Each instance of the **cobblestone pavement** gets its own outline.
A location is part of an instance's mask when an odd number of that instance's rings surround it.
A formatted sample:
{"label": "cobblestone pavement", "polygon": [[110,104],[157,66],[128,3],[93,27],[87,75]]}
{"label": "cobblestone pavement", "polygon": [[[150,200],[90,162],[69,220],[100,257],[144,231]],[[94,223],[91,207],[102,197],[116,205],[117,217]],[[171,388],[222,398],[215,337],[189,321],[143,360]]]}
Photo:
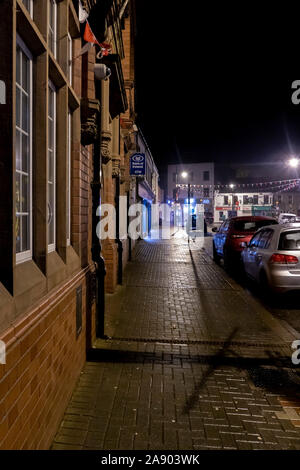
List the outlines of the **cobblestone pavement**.
{"label": "cobblestone pavement", "polygon": [[295,337],[240,285],[227,276],[224,270],[214,264],[205,248],[191,241],[190,245],[180,231],[169,241],[140,241],[136,249],[134,260],[128,264],[123,285],[116,294],[107,296],[106,333],[110,339],[98,340],[80,377],[53,443],[52,449],[169,450],[232,449],[300,449],[300,403],[298,370],[292,369],[291,344]]}

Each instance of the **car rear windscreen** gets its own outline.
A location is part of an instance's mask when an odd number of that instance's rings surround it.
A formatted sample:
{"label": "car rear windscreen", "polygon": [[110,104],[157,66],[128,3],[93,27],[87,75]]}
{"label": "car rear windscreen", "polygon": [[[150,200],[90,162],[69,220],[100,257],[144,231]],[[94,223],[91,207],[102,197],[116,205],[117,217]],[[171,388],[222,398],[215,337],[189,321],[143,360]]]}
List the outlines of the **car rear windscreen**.
{"label": "car rear windscreen", "polygon": [[255,232],[259,229],[264,226],[270,225],[277,224],[277,220],[266,220],[252,221],[242,220],[238,220],[234,222],[234,226],[233,227],[235,231],[240,232]]}
{"label": "car rear windscreen", "polygon": [[280,236],[278,249],[281,250],[300,250],[300,230],[296,230],[298,231],[293,231],[283,232]]}

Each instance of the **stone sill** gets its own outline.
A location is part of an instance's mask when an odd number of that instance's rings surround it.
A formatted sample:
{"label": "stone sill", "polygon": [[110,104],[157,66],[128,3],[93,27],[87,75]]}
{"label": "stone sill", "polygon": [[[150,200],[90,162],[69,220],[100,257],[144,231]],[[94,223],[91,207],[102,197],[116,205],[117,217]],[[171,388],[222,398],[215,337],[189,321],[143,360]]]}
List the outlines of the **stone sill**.
{"label": "stone sill", "polygon": [[82,270],[79,257],[72,246],[68,246],[66,250],[66,257],[67,263],[65,264],[56,251],[48,254],[48,260],[47,277],[42,273],[33,260],[18,264],[14,270],[14,297],[9,293],[4,286],[0,283],[0,333],[11,327],[16,321],[21,322],[23,317],[27,316],[29,310],[38,308],[47,298],[51,296],[53,291],[58,288],[64,283],[68,283],[72,277],[76,277]]}

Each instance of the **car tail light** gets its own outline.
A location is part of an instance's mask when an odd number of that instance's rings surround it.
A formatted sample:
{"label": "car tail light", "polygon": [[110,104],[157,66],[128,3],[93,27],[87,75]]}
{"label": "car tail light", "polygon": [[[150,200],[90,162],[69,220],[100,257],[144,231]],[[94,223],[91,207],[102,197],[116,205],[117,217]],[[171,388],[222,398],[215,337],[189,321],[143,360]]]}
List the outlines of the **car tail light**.
{"label": "car tail light", "polygon": [[233,239],[240,238],[245,238],[245,236],[244,235],[234,234],[230,236],[232,237],[230,238],[235,238]]}
{"label": "car tail light", "polygon": [[296,264],[298,263],[298,259],[297,257],[292,255],[288,255],[276,253],[274,253],[271,257],[269,261],[270,263],[275,264]]}

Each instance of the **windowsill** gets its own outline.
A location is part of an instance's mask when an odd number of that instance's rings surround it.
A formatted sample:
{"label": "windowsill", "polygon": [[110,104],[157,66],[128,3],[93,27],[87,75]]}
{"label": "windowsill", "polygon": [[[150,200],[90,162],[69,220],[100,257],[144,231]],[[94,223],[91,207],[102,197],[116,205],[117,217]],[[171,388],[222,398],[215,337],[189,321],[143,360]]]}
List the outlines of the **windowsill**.
{"label": "windowsill", "polygon": [[47,262],[47,280],[48,292],[66,279],[66,265],[56,251],[52,251],[54,252],[48,253]]}
{"label": "windowsill", "polygon": [[10,294],[0,282],[0,331],[3,331],[9,324],[14,316],[14,305],[13,298]]}
{"label": "windowsill", "polygon": [[13,297],[0,282],[0,332],[4,331],[9,325],[28,311],[34,305],[49,293],[51,290],[64,282],[73,275],[80,271],[81,267],[80,259],[72,246],[68,246],[66,252],[66,265],[56,251],[48,254],[47,267],[47,277],[42,273],[33,260],[30,260],[17,264],[14,269],[14,293]]}
{"label": "windowsill", "polygon": [[18,265],[27,261],[31,261],[32,259],[32,255],[31,251],[26,251],[28,252],[21,253],[16,255],[16,265]]}
{"label": "windowsill", "polygon": [[16,265],[14,272],[14,284],[15,288],[14,293],[14,297],[16,309],[16,316],[20,313],[24,312],[25,310],[47,292],[47,285],[46,278],[34,262],[31,260]]}
{"label": "windowsill", "polygon": [[80,258],[72,246],[73,245],[68,245],[66,251],[66,255],[67,273],[68,277],[72,275],[75,272],[79,270],[81,266],[80,259]]}

